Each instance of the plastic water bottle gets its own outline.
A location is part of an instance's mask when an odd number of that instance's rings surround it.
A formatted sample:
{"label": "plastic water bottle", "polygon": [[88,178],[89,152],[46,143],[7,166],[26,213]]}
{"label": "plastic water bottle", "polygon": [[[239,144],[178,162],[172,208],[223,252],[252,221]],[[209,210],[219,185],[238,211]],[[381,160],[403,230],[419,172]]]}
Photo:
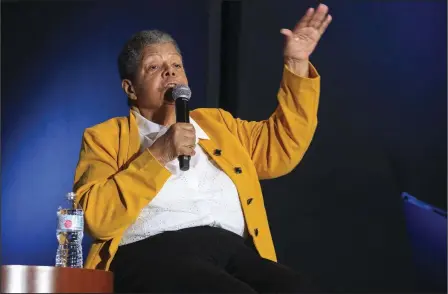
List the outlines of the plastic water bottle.
{"label": "plastic water bottle", "polygon": [[71,192],[66,195],[66,197],[69,203],[69,208],[63,208],[59,207],[57,214],[58,221],[56,234],[59,245],[58,246],[56,257],[56,266],[59,267],[83,268],[83,259],[82,244],[84,224],[84,214],[82,209],[76,209],[74,199],[75,201],[75,193]]}

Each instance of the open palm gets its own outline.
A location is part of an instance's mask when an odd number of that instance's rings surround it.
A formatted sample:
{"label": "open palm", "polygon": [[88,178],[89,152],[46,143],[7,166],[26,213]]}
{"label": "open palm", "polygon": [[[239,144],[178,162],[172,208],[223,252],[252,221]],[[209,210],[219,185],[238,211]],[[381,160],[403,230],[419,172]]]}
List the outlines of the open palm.
{"label": "open palm", "polygon": [[284,57],[286,60],[303,61],[307,61],[314,50],[318,42],[330,23],[332,19],[331,15],[328,14],[329,9],[326,5],[320,4],[317,9],[309,8],[306,13],[296,25],[292,31],[288,29],[282,29],[281,32],[285,37]]}

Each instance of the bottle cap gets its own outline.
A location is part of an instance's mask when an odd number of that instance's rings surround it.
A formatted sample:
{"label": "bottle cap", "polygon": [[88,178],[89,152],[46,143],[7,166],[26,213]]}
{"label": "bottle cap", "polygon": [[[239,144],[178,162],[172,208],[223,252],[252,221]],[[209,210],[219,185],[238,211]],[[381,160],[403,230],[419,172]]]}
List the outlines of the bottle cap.
{"label": "bottle cap", "polygon": [[74,201],[76,197],[76,194],[73,192],[68,192],[66,196],[69,201]]}

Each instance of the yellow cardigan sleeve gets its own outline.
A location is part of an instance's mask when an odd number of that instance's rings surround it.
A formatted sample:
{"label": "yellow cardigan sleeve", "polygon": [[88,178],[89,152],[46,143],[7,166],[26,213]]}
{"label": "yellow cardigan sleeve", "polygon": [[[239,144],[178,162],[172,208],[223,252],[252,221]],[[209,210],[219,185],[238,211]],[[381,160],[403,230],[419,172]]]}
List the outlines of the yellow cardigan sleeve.
{"label": "yellow cardigan sleeve", "polygon": [[100,240],[108,240],[124,232],[127,227],[135,221],[140,210],[153,199],[170,175],[169,171],[162,166],[147,149],[128,164],[126,168],[119,170],[117,163],[118,143],[116,139],[117,135],[112,136],[106,132],[87,129],[84,133],[79,161],[76,169],[74,189],[77,195],[76,202],[83,208],[85,215],[86,228],[93,237]]}
{"label": "yellow cardigan sleeve", "polygon": [[255,166],[259,179],[270,179],[285,175],[295,168],[303,157],[311,142],[317,126],[317,115],[320,90],[320,77],[315,68],[310,63],[310,74],[308,78],[297,76],[284,66],[283,75],[277,97],[278,106],[269,119],[257,122],[242,120],[221,109],[220,112],[224,121],[228,128],[239,140],[249,154]]}

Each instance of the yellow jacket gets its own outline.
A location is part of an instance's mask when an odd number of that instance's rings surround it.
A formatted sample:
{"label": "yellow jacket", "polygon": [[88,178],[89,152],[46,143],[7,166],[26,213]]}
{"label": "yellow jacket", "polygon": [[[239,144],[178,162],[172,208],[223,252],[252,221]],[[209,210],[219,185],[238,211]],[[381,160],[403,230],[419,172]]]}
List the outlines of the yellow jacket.
{"label": "yellow jacket", "polygon": [[[317,125],[317,113],[320,88],[320,77],[314,68],[310,63],[310,78],[305,78],[294,75],[285,65],[278,95],[278,107],[268,120],[257,122],[251,122],[238,119],[222,109],[197,109],[190,112],[191,116],[209,136],[211,140],[200,140],[199,144],[236,185],[244,214],[248,233],[252,236],[256,247],[262,257],[276,261],[276,255],[265,209],[259,180],[275,178],[286,174],[296,167],[310,144]],[[134,116],[131,112],[128,117],[113,118],[85,130],[78,164],[75,173],[74,190],[77,195],[76,201],[84,210],[87,231],[94,239],[85,264],[86,268],[107,270],[117,250],[121,237],[128,226],[136,220],[140,212],[156,195],[170,175],[169,171],[156,160],[148,150],[139,154],[140,142],[138,128]]]}

